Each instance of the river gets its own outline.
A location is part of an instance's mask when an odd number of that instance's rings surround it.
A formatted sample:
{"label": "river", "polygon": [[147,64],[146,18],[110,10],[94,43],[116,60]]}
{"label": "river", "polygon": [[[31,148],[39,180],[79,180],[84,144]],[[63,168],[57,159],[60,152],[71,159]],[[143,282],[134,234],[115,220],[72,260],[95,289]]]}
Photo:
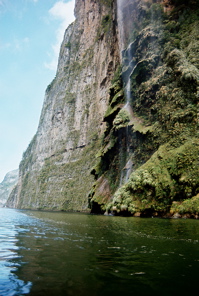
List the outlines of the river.
{"label": "river", "polygon": [[199,220],[194,220],[121,217],[89,215],[85,214],[26,211],[7,209],[0,209],[0,296],[19,296],[23,295],[40,296],[48,296],[89,295],[94,296],[123,295],[186,295],[198,290],[199,250]]}

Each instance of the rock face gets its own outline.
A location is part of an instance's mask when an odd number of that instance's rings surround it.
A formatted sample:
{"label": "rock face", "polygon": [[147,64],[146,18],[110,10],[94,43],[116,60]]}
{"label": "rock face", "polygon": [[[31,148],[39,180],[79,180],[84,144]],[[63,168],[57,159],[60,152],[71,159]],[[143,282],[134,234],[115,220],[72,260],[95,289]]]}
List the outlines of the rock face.
{"label": "rock face", "polygon": [[[93,212],[109,212],[120,214],[141,216],[148,215],[172,216],[176,212],[181,216],[192,217],[198,217],[199,207],[199,172],[198,161],[199,149],[198,126],[199,56],[198,45],[199,5],[198,1],[179,1],[175,0],[167,1],[126,1],[120,0],[120,19],[123,24],[122,43],[124,49],[122,54],[123,60],[121,77],[123,81],[123,88],[112,92],[112,97],[105,116],[108,128],[104,137],[104,144],[99,155],[99,161],[93,171],[97,179],[90,196],[91,207]],[[112,190],[108,192],[102,190],[104,184]],[[125,103],[123,100],[122,91],[125,96]]]}
{"label": "rock face", "polygon": [[104,114],[107,108],[111,80],[119,63],[119,54],[116,30],[116,7],[114,1],[107,1],[77,0],[75,8],[76,21],[67,28],[61,48],[56,77],[47,88],[37,133],[24,154],[20,165],[19,182],[8,202],[9,207],[63,210],[86,210],[88,206],[87,195],[92,185],[93,177],[90,173],[91,169],[95,162],[95,157],[100,145],[100,136],[103,132],[105,127],[103,120]]}
{"label": "rock face", "polygon": [[106,0],[77,0],[75,10],[76,20],[66,31],[60,52],[57,74],[54,80],[47,88],[44,104],[37,133],[24,154],[20,167],[19,181],[8,201],[9,206],[23,208],[66,210],[86,210],[89,206],[93,213],[110,213],[140,216],[155,215],[197,217],[199,212],[199,168],[198,164],[199,146],[198,126],[199,72],[198,29],[199,21],[199,2],[194,0]]}
{"label": "rock face", "polygon": [[0,184],[0,207],[3,207],[7,201],[10,194],[14,187],[17,183],[18,179],[18,173],[19,173],[18,169],[16,170],[14,170],[6,174],[6,175],[3,180]]}

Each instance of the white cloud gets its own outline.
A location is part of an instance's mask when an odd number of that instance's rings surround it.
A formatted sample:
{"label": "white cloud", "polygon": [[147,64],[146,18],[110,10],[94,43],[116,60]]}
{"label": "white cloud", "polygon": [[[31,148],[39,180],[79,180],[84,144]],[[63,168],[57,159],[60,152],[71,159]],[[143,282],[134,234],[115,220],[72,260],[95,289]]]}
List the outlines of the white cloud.
{"label": "white cloud", "polygon": [[67,2],[63,2],[65,1],[63,0],[56,2],[53,7],[49,10],[49,14],[51,19],[55,19],[60,21],[60,24],[56,32],[56,39],[55,44],[52,45],[53,55],[50,63],[46,63],[45,66],[50,69],[55,71],[57,67],[57,61],[59,53],[61,43],[63,39],[64,33],[69,24],[71,24],[74,20],[75,19],[74,14],[75,0],[71,0]]}

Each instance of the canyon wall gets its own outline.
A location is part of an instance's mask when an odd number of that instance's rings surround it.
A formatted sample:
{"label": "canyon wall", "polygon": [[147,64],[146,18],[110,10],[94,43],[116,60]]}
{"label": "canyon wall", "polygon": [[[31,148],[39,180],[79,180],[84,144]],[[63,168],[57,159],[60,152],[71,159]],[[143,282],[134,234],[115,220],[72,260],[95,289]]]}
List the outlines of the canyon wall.
{"label": "canyon wall", "polygon": [[47,88],[38,130],[23,157],[20,167],[19,182],[9,198],[8,205],[12,207],[42,209],[87,211],[89,206],[92,213],[105,213],[140,216],[199,217],[199,159],[198,122],[199,74],[198,28],[199,22],[199,3],[195,0],[108,0],[77,0],[75,10],[76,20],[66,31],[61,48],[56,77]]}
{"label": "canyon wall", "polygon": [[92,185],[93,177],[90,172],[95,162],[95,157],[100,145],[100,136],[106,127],[103,118],[108,104],[109,88],[115,71],[119,64],[119,55],[116,28],[116,4],[112,1],[77,0],[75,7],[76,20],[67,29],[61,46],[56,77],[47,88],[37,132],[24,154],[20,165],[19,182],[9,199],[7,206],[21,208],[50,209],[57,210],[87,210],[88,204],[87,195]]}
{"label": "canyon wall", "polygon": [[122,59],[120,77],[123,86],[116,92],[112,92],[104,119],[107,123],[107,128],[103,140],[104,144],[98,154],[98,161],[93,171],[96,179],[89,197],[92,212],[140,216],[191,217],[198,217],[199,211],[199,146],[198,129],[199,119],[198,115],[199,83],[199,53],[198,49],[199,1],[177,1],[179,0],[161,1],[118,0],[118,11],[120,34],[120,46],[122,50]]}

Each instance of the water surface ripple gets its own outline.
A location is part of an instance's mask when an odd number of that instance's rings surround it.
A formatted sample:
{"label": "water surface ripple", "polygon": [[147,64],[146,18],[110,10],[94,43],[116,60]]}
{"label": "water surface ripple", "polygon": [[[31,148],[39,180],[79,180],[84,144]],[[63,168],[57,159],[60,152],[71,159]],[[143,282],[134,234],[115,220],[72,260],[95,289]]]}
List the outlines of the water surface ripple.
{"label": "water surface ripple", "polygon": [[197,290],[198,284],[199,252],[199,220],[144,219],[128,217],[116,217],[87,215],[83,214],[25,211],[6,209],[0,209],[0,296],[19,296],[23,295],[42,296],[93,295],[91,296],[122,295],[186,295]]}

